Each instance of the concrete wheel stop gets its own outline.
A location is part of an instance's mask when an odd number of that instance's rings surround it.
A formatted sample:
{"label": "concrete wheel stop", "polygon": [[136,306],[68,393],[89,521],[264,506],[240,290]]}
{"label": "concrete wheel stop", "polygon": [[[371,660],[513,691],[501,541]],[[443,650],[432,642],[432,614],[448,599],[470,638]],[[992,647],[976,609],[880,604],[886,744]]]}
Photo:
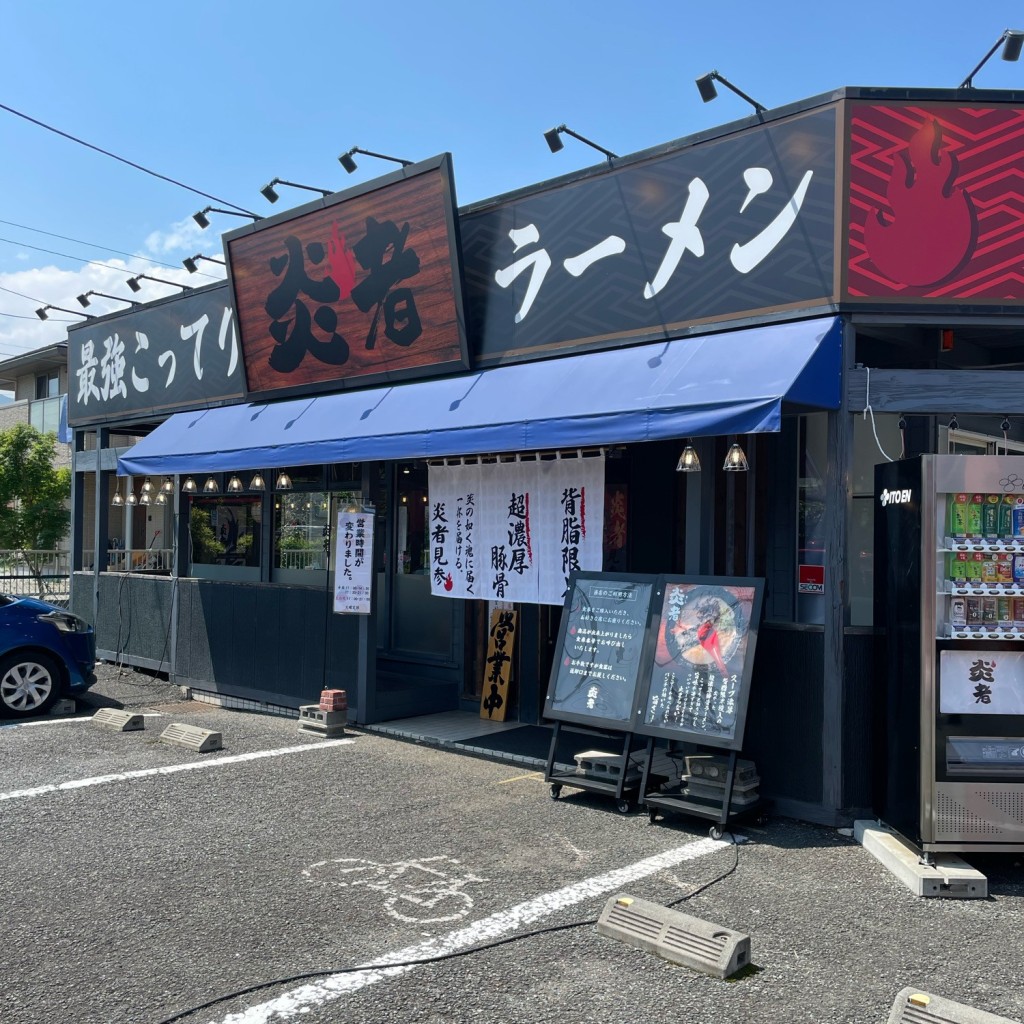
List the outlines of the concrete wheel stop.
{"label": "concrete wheel stop", "polygon": [[875,820],[859,820],[854,823],[854,836],[863,847],[917,896],[965,899],[983,899],[988,897],[987,877],[953,853],[936,853],[931,856],[931,863],[922,863],[922,854],[913,844],[885,825]]}

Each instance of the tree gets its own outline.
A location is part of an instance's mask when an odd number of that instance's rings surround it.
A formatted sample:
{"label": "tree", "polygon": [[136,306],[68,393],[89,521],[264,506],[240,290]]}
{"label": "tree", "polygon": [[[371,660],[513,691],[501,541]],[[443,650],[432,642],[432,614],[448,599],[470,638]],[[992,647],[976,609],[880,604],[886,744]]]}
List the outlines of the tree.
{"label": "tree", "polygon": [[44,596],[43,574],[44,560],[38,552],[54,548],[67,532],[69,524],[68,502],[71,486],[71,470],[65,467],[58,468],[54,466],[56,440],[54,434],[44,434],[27,424],[18,424],[0,432],[0,548],[17,552],[35,578],[39,588],[40,597]]}

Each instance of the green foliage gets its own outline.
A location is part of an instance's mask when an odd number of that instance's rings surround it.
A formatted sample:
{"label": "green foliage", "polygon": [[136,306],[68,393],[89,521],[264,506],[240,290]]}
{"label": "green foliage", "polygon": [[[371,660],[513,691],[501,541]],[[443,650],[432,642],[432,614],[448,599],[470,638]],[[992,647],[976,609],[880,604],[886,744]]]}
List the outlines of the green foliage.
{"label": "green foliage", "polygon": [[69,525],[69,513],[66,506],[71,490],[71,472],[67,467],[55,468],[53,464],[56,450],[56,437],[51,434],[44,434],[25,423],[0,431],[0,549],[51,549],[66,535]]}
{"label": "green foliage", "polygon": [[212,522],[212,514],[210,510],[193,504],[190,517],[190,526],[193,549],[192,560],[199,564],[214,564],[219,556],[224,556],[225,546],[217,539]]}

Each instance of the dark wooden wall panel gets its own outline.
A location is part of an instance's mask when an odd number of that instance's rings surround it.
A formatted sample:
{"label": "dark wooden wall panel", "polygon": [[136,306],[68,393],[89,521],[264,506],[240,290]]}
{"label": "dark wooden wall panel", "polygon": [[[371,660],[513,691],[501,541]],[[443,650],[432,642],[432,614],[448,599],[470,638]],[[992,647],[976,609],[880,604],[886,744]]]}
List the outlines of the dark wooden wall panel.
{"label": "dark wooden wall panel", "polygon": [[742,757],[754,760],[761,779],[761,792],[765,797],[818,804],[822,801],[823,635],[821,628],[794,628],[764,623],[758,635]]}

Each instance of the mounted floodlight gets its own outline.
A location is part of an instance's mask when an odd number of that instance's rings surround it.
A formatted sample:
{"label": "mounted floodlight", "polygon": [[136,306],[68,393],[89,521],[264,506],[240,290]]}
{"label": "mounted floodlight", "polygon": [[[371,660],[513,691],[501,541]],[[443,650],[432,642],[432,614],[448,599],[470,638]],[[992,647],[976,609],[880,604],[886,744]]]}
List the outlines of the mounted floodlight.
{"label": "mounted floodlight", "polygon": [[716,98],[718,94],[715,82],[719,82],[753,106],[758,114],[765,112],[766,108],[751,97],[736,87],[717,71],[714,70],[696,80],[696,84],[702,100],[706,103]]}
{"label": "mounted floodlight", "polygon": [[246,211],[236,211],[208,206],[192,215],[194,220],[200,228],[204,229],[209,226],[209,221],[205,214],[212,212],[242,217],[249,217],[256,221],[263,219],[262,217],[253,213]]}
{"label": "mounted floodlight", "polygon": [[163,279],[158,278],[145,274],[140,274],[126,280],[129,287],[133,292],[137,292],[141,290],[141,286],[138,282],[141,280],[147,280],[168,285],[179,287],[185,290],[192,290],[192,286],[179,282],[173,282]]}
{"label": "mounted floodlight", "polygon": [[91,315],[82,313],[79,311],[74,311],[51,304],[48,304],[35,311],[38,318],[44,321],[48,319],[47,311],[52,309],[79,316],[87,319],[91,318]]}
{"label": "mounted floodlight", "polygon": [[368,155],[373,157],[398,163],[403,166],[409,166],[414,162],[363,149],[359,147],[354,147],[340,155],[338,159],[347,173],[353,173],[357,168],[357,164],[351,157],[357,153],[364,155]]}
{"label": "mounted floodlight", "polygon": [[261,194],[271,203],[276,203],[280,197],[273,186],[277,184],[283,184],[291,187],[318,192],[325,197],[333,193],[329,190],[323,189],[318,187],[310,186],[289,181],[276,177],[266,185],[260,189]]}
{"label": "mounted floodlight", "polygon": [[544,132],[544,137],[549,149],[553,153],[560,151],[564,145],[560,137],[562,133],[566,134],[580,141],[605,155],[609,161],[618,157],[616,154],[589,139],[568,128],[564,123]]}
{"label": "mounted floodlight", "polygon": [[217,264],[221,266],[226,266],[226,262],[222,260],[205,256],[201,254],[196,254],[193,256],[185,258],[182,262],[185,269],[191,274],[196,273],[198,269],[196,261],[201,260]]}
{"label": "mounted floodlight", "polygon": [[76,298],[83,307],[88,307],[90,304],[89,297],[94,295],[107,298],[116,301],[128,303],[132,308],[142,305],[134,300],[111,295],[94,290],[89,291],[80,295]]}
{"label": "mounted floodlight", "polygon": [[1003,48],[1001,57],[1004,61],[1015,62],[1019,59],[1024,45],[1024,31],[1018,30],[1006,29],[985,56],[957,88],[962,89],[973,88],[973,77],[987,62],[1002,44]]}

